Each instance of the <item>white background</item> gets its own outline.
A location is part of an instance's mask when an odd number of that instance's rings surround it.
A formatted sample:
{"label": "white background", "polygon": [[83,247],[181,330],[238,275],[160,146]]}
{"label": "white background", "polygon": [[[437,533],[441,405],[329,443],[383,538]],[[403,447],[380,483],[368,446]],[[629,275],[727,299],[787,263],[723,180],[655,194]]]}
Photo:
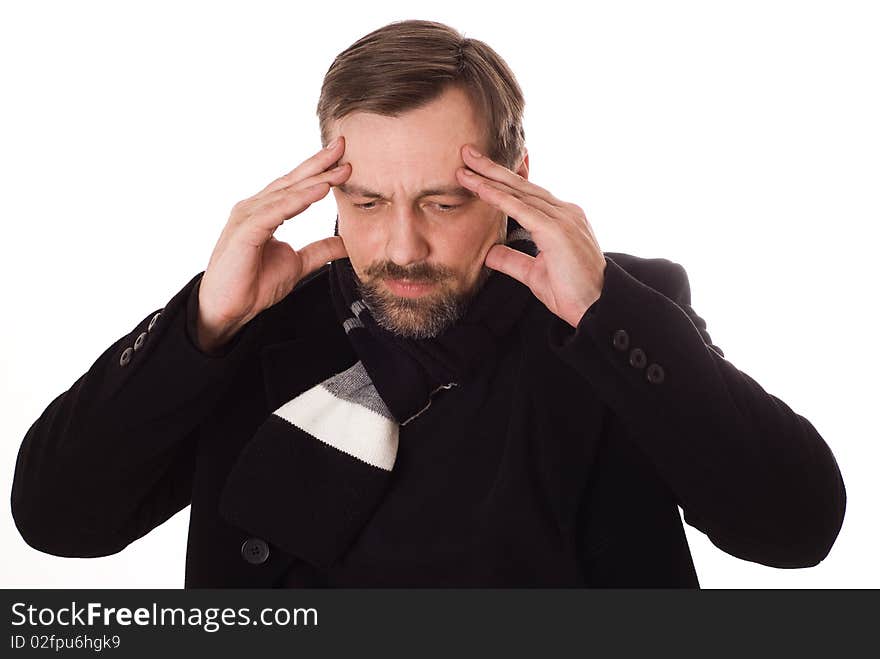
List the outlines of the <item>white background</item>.
{"label": "white background", "polygon": [[[728,556],[693,527],[685,527],[702,587],[878,588],[878,395],[877,233],[880,173],[879,11],[873,2],[537,2],[532,4],[459,2],[84,2],[65,2],[4,3],[0,15],[2,94],[0,129],[0,278],[2,282],[0,488],[8,498],[18,446],[31,424],[105,349],[203,270],[234,202],[251,195],[320,148],[315,108],[322,79],[334,56],[362,35],[391,21],[412,18],[439,20],[492,45],[513,68],[526,96],[525,126],[533,181],[585,209],[603,250],[672,259],[687,268],[695,307],[730,361],[811,421],[831,447],[843,472],[849,501],[841,534],[827,559],[812,569],[779,570]],[[0,586],[183,587],[188,508],[117,555],[91,559],[58,558],[33,550],[18,536],[7,503],[0,514]],[[332,233],[336,206],[330,195],[279,229],[275,236],[297,247]]]}

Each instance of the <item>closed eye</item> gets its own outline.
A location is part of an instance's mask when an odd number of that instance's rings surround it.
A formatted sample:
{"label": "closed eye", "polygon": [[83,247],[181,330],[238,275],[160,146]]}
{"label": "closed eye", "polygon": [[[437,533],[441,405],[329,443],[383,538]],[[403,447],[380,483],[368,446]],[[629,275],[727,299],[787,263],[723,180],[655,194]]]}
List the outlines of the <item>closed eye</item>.
{"label": "closed eye", "polygon": [[[457,205],[441,204],[437,203],[439,204],[435,204],[439,211],[445,213],[451,212],[459,208],[462,205]],[[374,201],[359,204],[355,203],[354,206],[365,211],[374,210],[376,202]]]}

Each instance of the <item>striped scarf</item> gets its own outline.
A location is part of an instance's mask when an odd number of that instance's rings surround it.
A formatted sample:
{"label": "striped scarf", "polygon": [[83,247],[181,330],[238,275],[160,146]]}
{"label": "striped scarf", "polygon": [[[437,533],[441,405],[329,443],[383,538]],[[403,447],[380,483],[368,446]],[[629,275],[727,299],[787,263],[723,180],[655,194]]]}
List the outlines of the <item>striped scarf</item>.
{"label": "striped scarf", "polygon": [[[358,292],[356,276],[348,258],[332,261],[329,274],[332,302],[357,357],[355,364],[302,392],[273,412],[257,433],[255,442],[283,443],[289,483],[285,485],[287,517],[291,532],[285,537],[286,549],[317,567],[328,567],[345,552],[380,502],[395,463],[401,429],[428,410],[433,397],[452,387],[466,388],[472,374],[496,360],[498,342],[514,325],[533,295],[527,287],[503,273],[493,270],[458,322],[434,339],[405,339],[378,326]],[[535,256],[538,252],[528,232],[512,218],[508,218],[507,246]]]}

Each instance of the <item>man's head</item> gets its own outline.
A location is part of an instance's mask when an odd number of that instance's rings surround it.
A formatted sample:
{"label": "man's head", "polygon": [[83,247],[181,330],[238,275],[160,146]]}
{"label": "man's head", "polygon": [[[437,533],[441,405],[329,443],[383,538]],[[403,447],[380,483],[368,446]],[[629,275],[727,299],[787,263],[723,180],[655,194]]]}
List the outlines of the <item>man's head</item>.
{"label": "man's head", "polygon": [[[378,324],[399,335],[417,339],[437,336],[459,319],[492,271],[482,264],[491,246],[505,241],[507,216],[459,184],[454,171],[464,165],[460,147],[470,142],[488,156],[527,177],[528,163],[521,121],[524,99],[512,74],[501,58],[484,43],[463,37],[447,26],[423,20],[393,23],[367,35],[338,56],[325,77],[318,109],[323,144],[342,134],[346,148],[339,162],[352,164],[350,178],[333,190],[338,205],[339,229],[359,282],[360,292]],[[428,284],[417,288],[396,286],[392,279],[408,279]]]}

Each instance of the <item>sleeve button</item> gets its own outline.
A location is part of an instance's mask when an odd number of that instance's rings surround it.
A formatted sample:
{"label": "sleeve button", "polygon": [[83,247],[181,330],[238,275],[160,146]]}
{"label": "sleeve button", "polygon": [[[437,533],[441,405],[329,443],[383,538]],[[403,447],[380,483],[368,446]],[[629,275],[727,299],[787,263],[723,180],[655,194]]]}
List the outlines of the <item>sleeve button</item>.
{"label": "sleeve button", "polygon": [[131,360],[132,355],[133,351],[132,347],[127,347],[123,352],[120,358],[120,362],[119,362],[121,366],[126,366]]}
{"label": "sleeve button", "polygon": [[161,311],[158,311],[152,318],[147,329],[148,332],[151,331],[161,314]]}
{"label": "sleeve button", "polygon": [[623,329],[619,329],[614,332],[612,339],[613,346],[620,351],[624,351],[628,348],[629,344],[629,337],[627,332]]}
{"label": "sleeve button", "polygon": [[138,351],[142,346],[147,336],[147,332],[142,332],[137,338],[133,346],[134,351]]}
{"label": "sleeve button", "polygon": [[635,347],[629,354],[629,364],[634,367],[638,369],[644,368],[647,362],[646,354],[641,348]]}
{"label": "sleeve button", "polygon": [[663,382],[665,378],[664,369],[659,364],[653,363],[646,369],[646,377],[649,382],[653,384],[659,384]]}

